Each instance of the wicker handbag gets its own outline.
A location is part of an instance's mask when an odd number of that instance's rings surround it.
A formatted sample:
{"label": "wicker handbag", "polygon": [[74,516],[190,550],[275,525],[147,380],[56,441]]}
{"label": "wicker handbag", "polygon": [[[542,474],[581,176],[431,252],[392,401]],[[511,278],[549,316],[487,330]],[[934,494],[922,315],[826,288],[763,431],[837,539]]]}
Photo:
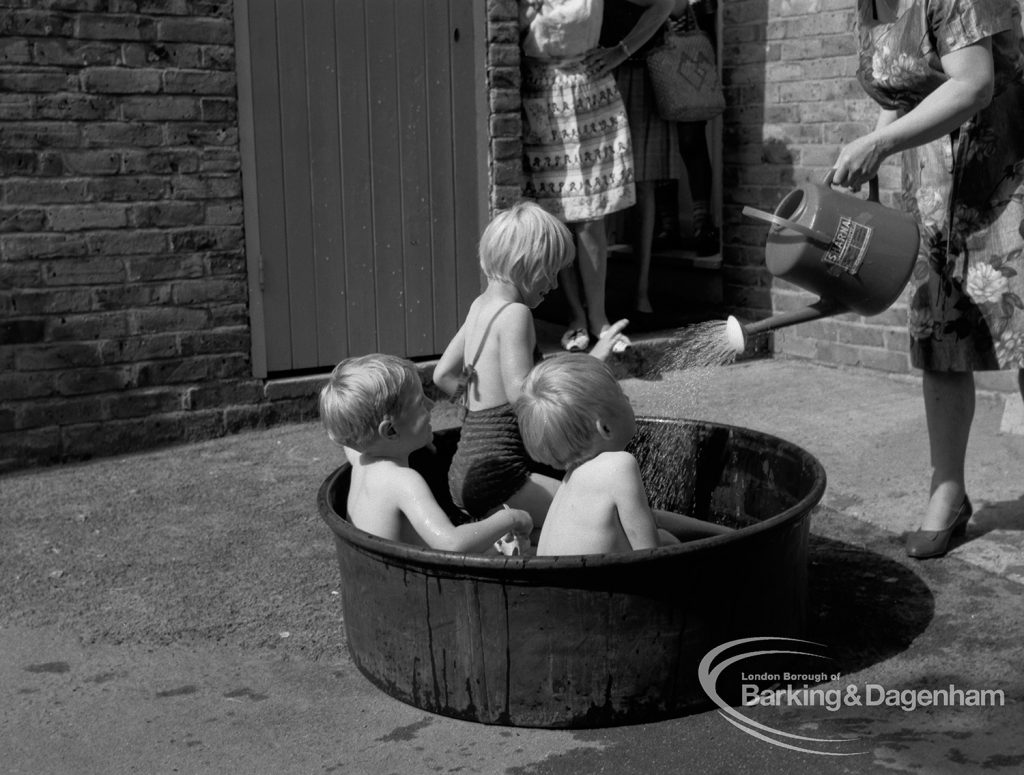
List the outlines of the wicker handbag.
{"label": "wicker handbag", "polygon": [[679,21],[668,20],[664,29],[663,42],[649,51],[646,56],[646,66],[652,82],[658,114],[667,121],[691,122],[708,120],[722,113],[726,107],[716,65],[714,50],[708,35],[697,27],[694,13],[688,6],[686,15]]}

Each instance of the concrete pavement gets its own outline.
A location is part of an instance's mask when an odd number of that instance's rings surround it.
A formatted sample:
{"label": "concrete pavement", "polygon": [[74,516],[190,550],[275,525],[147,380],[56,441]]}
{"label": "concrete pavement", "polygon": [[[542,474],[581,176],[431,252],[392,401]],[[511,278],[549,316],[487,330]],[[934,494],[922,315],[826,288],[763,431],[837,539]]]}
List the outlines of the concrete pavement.
{"label": "concrete pavement", "polygon": [[[430,714],[387,697],[361,676],[345,652],[331,536],[315,514],[315,490],[339,459],[316,424],[288,425],[176,448],[0,477],[0,574],[9,600],[0,614],[0,760],[6,773],[543,773],[978,772],[1018,772],[1024,763],[1024,616],[1024,436],[1002,433],[1003,397],[981,397],[970,445],[969,489],[977,511],[966,536],[945,559],[917,563],[904,557],[899,533],[914,527],[925,502],[928,480],[927,446],[919,386],[913,381],[786,360],[755,360],[718,369],[669,372],[654,381],[631,377],[622,381],[639,414],[697,418],[746,426],[792,440],[819,458],[829,477],[828,490],[812,521],[809,638],[824,645],[841,676],[823,688],[876,687],[911,691],[948,686],[1001,690],[1004,704],[993,707],[765,707],[748,710],[751,719],[802,736],[858,738],[850,755],[833,756],[786,749],[736,728],[715,710],[652,724],[579,732],[481,726]],[[439,428],[452,421],[442,407],[436,412]]]}

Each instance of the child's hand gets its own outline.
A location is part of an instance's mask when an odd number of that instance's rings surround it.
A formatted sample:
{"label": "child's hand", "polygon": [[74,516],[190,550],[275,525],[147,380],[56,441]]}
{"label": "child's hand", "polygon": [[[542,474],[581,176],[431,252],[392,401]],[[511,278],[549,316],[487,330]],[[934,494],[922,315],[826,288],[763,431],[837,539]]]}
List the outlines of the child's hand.
{"label": "child's hand", "polygon": [[520,509],[506,508],[513,521],[512,532],[517,535],[524,535],[529,536],[534,528],[534,524],[532,518],[528,512]]}
{"label": "child's hand", "polygon": [[506,505],[503,513],[512,517],[512,529],[493,544],[497,551],[506,556],[518,556],[525,552],[530,546],[530,533],[533,528],[533,522],[528,512],[511,508]]}
{"label": "child's hand", "polygon": [[629,324],[629,319],[621,319],[608,327],[605,331],[601,332],[595,345],[591,351],[591,355],[603,361],[612,353],[619,354],[625,351],[630,345],[630,340],[620,332]]}

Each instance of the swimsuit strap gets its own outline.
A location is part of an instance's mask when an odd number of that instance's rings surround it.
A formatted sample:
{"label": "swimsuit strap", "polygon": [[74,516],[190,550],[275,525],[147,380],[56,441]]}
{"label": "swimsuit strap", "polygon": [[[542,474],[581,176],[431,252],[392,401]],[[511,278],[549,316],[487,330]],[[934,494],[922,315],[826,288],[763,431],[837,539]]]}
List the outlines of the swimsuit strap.
{"label": "swimsuit strap", "polygon": [[476,353],[472,361],[468,364],[469,368],[475,368],[475,364],[480,358],[490,330],[497,317],[508,307],[515,303],[510,301],[502,305],[494,314],[488,322],[485,328]]}
{"label": "swimsuit strap", "polygon": [[497,317],[508,307],[515,302],[510,302],[505,303],[495,312],[486,325],[477,350],[471,362],[464,364],[462,375],[463,379],[451,400],[454,402],[461,400],[464,406],[468,403],[467,397],[468,387],[475,380],[477,376],[475,365],[480,358],[490,330]]}

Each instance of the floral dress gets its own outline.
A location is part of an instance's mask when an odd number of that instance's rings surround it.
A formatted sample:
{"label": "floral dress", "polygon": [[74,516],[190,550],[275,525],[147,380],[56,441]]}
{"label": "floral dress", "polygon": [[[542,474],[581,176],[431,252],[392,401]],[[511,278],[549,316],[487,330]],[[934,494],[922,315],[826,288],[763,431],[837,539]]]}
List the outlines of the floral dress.
{"label": "floral dress", "polygon": [[860,59],[858,76],[867,93],[885,108],[908,112],[946,80],[939,57],[991,36],[996,83],[993,101],[951,135],[903,153],[903,205],[917,216],[921,227],[921,247],[913,275],[910,308],[911,361],[915,367],[936,371],[964,371],[1024,368],[1024,54],[1020,13],[1016,0],[913,0],[892,23],[877,22],[873,0],[859,0]]}

